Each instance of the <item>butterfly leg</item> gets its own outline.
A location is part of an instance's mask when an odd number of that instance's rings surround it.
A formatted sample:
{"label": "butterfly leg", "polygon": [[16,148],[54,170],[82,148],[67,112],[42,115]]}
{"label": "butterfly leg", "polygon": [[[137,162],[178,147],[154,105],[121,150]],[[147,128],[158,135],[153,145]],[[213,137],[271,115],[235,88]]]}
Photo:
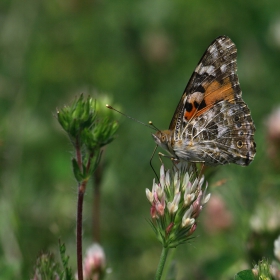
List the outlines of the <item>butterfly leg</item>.
{"label": "butterfly leg", "polygon": [[196,178],[199,178],[199,175],[196,163],[195,162],[191,162],[190,168],[191,167],[193,173],[194,171]]}
{"label": "butterfly leg", "polygon": [[201,167],[199,169],[197,166],[197,162],[191,162],[190,165],[189,173],[190,172],[194,174],[195,174],[196,178],[200,180],[203,174],[205,167],[205,162],[198,162],[201,163]]}
{"label": "butterfly leg", "polygon": [[157,179],[159,183],[159,178],[152,164],[152,160],[155,154],[156,150],[158,146],[157,144],[154,150],[150,159],[150,165],[154,173],[157,178]]}
{"label": "butterfly leg", "polygon": [[176,166],[176,164],[180,162],[179,159],[173,157],[168,155],[163,154],[163,153],[160,152],[158,153],[161,164],[163,164],[163,160],[162,159],[163,157],[168,158],[171,160],[176,169],[178,169]]}
{"label": "butterfly leg", "polygon": [[203,174],[203,173],[205,166],[205,162],[203,162],[201,168],[200,167],[199,178],[198,176],[199,180],[200,180]]}
{"label": "butterfly leg", "polygon": [[160,152],[158,153],[161,164],[163,164],[163,160],[162,159],[163,157],[168,158],[169,158],[173,161],[177,161],[177,159],[171,156],[163,154],[163,153]]}

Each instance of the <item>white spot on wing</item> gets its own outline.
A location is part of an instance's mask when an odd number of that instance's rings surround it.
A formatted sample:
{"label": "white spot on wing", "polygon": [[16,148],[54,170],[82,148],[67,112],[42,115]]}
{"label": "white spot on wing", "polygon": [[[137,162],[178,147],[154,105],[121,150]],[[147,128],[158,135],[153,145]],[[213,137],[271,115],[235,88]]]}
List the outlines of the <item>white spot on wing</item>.
{"label": "white spot on wing", "polygon": [[195,102],[195,100],[198,104],[199,103],[203,100],[204,94],[200,92],[195,92],[190,95],[188,97],[189,100],[187,100],[191,103]]}
{"label": "white spot on wing", "polygon": [[215,45],[213,43],[213,45],[209,47],[208,51],[212,54],[212,53],[217,51],[217,49]]}
{"label": "white spot on wing", "polygon": [[213,65],[207,66],[202,66],[201,62],[196,69],[196,72],[201,75],[205,73],[209,74],[208,75],[212,74],[211,75],[215,76],[214,73],[215,67]]}
{"label": "white spot on wing", "polygon": [[224,73],[225,73],[227,68],[225,64],[223,64],[220,68],[221,72]]}

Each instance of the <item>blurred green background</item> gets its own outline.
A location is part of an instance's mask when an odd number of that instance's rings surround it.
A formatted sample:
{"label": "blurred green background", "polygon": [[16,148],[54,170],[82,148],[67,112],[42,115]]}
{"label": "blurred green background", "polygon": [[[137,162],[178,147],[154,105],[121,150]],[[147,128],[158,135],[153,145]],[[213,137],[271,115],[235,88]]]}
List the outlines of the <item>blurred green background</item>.
{"label": "blurred green background", "polygon": [[[270,132],[279,132],[280,120],[278,115],[269,123],[269,114],[280,105],[279,91],[280,63],[280,0],[221,1],[207,0],[194,1],[172,0],[107,0],[47,0],[1,0],[0,5],[0,98],[1,126],[0,143],[1,159],[0,176],[0,279],[30,279],[36,259],[41,251],[59,252],[57,244],[59,237],[66,245],[72,267],[76,268],[75,245],[76,184],[71,171],[71,145],[54,117],[57,108],[69,103],[80,93],[89,94],[99,99],[107,97],[124,112],[144,122],[151,120],[159,129],[166,129],[185,86],[192,72],[208,45],[219,35],[228,35],[238,47],[238,72],[244,100],[250,107],[256,126],[257,154],[253,163],[245,168],[233,165],[219,167],[209,171],[207,177],[214,200],[202,212],[195,239],[176,250],[174,256],[177,279],[230,279],[238,271],[251,266],[263,256],[273,260],[273,240],[280,232],[280,209],[279,138]],[[145,188],[151,188],[154,175],[149,162],[154,146],[150,129],[117,115],[120,122],[118,137],[107,149],[103,157],[104,173],[102,180],[101,219],[101,242],[106,252],[108,265],[113,270],[107,279],[153,279],[161,248],[148,223],[150,206],[145,196]],[[92,242],[91,208],[92,191],[89,185],[84,206],[84,251]],[[159,162],[156,156],[153,163],[159,171]]]}

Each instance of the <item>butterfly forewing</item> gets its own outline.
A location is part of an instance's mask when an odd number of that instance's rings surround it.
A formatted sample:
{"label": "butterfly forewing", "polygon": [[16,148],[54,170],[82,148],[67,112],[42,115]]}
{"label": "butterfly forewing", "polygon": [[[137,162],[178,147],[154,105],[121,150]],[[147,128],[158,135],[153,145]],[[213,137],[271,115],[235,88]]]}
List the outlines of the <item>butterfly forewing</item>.
{"label": "butterfly forewing", "polygon": [[173,134],[172,143],[169,144],[178,158],[192,162],[202,162],[213,165],[232,163],[243,165],[248,165],[253,159],[256,153],[254,138],[255,127],[252,120],[250,110],[241,97],[242,93],[240,88],[237,73],[237,65],[236,61],[237,55],[237,48],[228,36],[222,36],[215,39],[205,52],[192,75],[190,80],[187,85],[171,121],[169,129]]}

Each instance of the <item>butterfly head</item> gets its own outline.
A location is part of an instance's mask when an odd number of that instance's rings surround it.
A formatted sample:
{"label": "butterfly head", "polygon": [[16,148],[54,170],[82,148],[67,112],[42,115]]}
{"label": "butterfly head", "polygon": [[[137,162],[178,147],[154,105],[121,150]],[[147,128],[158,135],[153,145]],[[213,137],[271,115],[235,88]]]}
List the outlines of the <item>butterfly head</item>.
{"label": "butterfly head", "polygon": [[174,153],[172,148],[171,146],[172,132],[169,130],[166,130],[162,131],[158,131],[154,134],[152,134],[153,137],[156,144],[165,150],[171,153],[172,154]]}

